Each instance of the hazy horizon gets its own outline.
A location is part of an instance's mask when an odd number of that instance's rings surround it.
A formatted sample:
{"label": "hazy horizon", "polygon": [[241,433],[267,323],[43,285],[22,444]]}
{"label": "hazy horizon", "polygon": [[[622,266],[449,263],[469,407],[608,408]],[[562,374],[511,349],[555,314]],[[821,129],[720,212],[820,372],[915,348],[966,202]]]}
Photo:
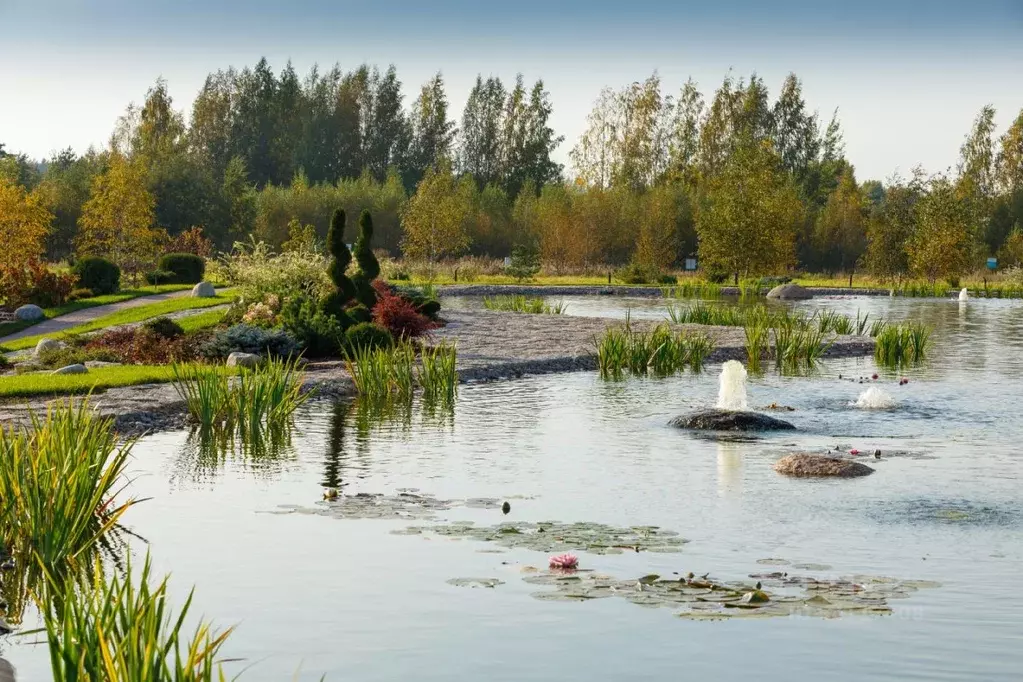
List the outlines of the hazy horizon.
{"label": "hazy horizon", "polygon": [[352,67],[362,63],[397,67],[408,106],[433,72],[443,72],[453,117],[457,120],[476,74],[500,76],[507,84],[521,71],[528,81],[543,77],[553,101],[552,126],[566,139],[554,156],[571,173],[568,153],[584,129],[586,116],[602,87],[618,87],[660,72],[663,92],[671,95],[692,75],[708,100],[730,68],[737,78],[758,72],[775,98],[785,74],[795,72],[803,81],[806,103],[826,121],[837,107],[845,136],[847,158],[856,166],[858,180],[886,178],[896,171],[906,174],[917,164],[932,172],[954,166],[962,140],[983,104],[995,105],[1000,134],[1023,106],[1023,6],[1018,0],[979,0],[968,6],[942,1],[918,10],[907,0],[865,0],[850,15],[803,0],[789,0],[768,8],[748,0],[711,6],[641,0],[629,4],[627,13],[607,2],[545,4],[531,0],[507,8],[485,7],[460,1],[427,8],[402,0],[382,8],[347,2],[298,1],[286,7],[266,2],[152,2],[142,6],[111,0],[89,3],[0,0],[0,27],[7,38],[0,46],[0,140],[9,149],[40,159],[69,146],[80,152],[105,145],[116,121],[130,102],[140,103],[158,77],[165,77],[176,108],[187,115],[207,74],[222,68],[251,66],[265,55],[276,72],[289,60],[303,77],[312,65]]}

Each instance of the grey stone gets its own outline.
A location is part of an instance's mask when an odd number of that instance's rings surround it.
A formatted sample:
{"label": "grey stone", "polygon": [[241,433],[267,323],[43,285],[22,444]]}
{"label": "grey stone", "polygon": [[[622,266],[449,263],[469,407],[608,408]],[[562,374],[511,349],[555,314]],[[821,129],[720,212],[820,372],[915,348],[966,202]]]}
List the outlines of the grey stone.
{"label": "grey stone", "polygon": [[722,431],[765,431],[792,430],[796,427],[788,422],[765,415],[749,411],[736,411],[717,409],[706,409],[687,415],[682,415],[670,421],[670,425],[679,428],[695,430]]}
{"label": "grey stone", "polygon": [[15,309],[14,316],[17,321],[34,322],[44,318],[45,314],[42,308],[33,304],[27,304]]}
{"label": "grey stone", "polygon": [[813,294],[805,288],[795,283],[787,283],[776,286],[767,294],[767,298],[771,299],[786,300],[807,300],[812,298]]}
{"label": "grey stone", "polygon": [[192,297],[207,298],[211,298],[216,296],[216,292],[214,287],[211,283],[203,281],[197,284],[193,287],[191,294]]}
{"label": "grey stone", "polygon": [[227,367],[240,367],[252,369],[257,367],[261,361],[260,356],[254,354],[239,352],[233,352],[228,357],[226,363]]}
{"label": "grey stone", "polygon": [[34,355],[37,357],[43,353],[49,351],[61,349],[67,347],[64,342],[49,338],[42,338],[37,344],[34,351]]}
{"label": "grey stone", "polygon": [[785,456],[774,464],[775,471],[781,474],[797,477],[832,477],[847,478],[864,476],[874,473],[874,469],[861,463],[846,459],[801,453]]}
{"label": "grey stone", "polygon": [[84,364],[72,364],[53,371],[52,374],[59,375],[86,374],[88,370]]}
{"label": "grey stone", "polygon": [[123,363],[113,362],[99,361],[95,360],[91,360],[84,363],[87,369],[97,369],[107,367],[121,366]]}

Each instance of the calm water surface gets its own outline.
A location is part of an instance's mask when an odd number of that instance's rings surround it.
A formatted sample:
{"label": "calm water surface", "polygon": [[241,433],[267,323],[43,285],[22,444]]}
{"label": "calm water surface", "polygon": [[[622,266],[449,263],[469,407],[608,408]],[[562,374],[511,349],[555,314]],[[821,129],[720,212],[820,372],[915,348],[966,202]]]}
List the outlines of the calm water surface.
{"label": "calm water surface", "polygon": [[[238,626],[224,654],[245,659],[245,680],[360,680],[668,680],[1018,680],[1023,662],[1023,492],[1023,419],[1023,303],[999,301],[958,302],[860,298],[814,300],[796,306],[926,321],[937,329],[931,363],[898,375],[882,372],[878,384],[897,398],[899,408],[879,413],[850,407],[864,386],[850,380],[876,371],[870,359],[829,361],[814,378],[768,375],[750,381],[751,406],[784,403],[799,431],[748,442],[715,442],[668,428],[668,418],[715,402],[717,373],[607,384],[588,372],[462,387],[453,414],[429,416],[415,404],[408,418],[367,426],[352,405],[314,404],[299,417],[292,448],[285,456],[257,463],[238,456],[200,464],[184,432],[147,437],[134,448],[135,494],[153,498],[128,512],[129,527],[146,538],[158,571],[170,571],[179,596],[195,584],[197,609],[220,624]],[[280,514],[282,505],[316,506],[324,485],[339,484],[347,494],[413,487],[442,498],[512,497],[511,520],[593,521],[672,528],[691,541],[680,554],[579,555],[583,566],[625,578],[690,571],[732,581],[766,569],[755,562],[768,557],[830,565],[820,577],[865,574],[940,581],[943,585],[892,602],[893,615],[691,622],[675,618],[672,609],[647,609],[616,599],[571,603],[537,601],[519,573],[522,564],[543,565],[547,556],[526,550],[484,554],[476,541],[392,535],[410,522]],[[772,472],[773,460],[795,449],[855,448],[886,453],[870,478],[841,481],[788,480]],[[569,314],[622,317],[627,305],[635,317],[663,318],[663,301],[567,297]],[[4,647],[24,679],[50,679],[45,648],[23,643]],[[499,511],[456,508],[439,516],[490,525],[505,520]],[[506,582],[495,589],[463,589],[445,583],[455,577],[494,577]]]}

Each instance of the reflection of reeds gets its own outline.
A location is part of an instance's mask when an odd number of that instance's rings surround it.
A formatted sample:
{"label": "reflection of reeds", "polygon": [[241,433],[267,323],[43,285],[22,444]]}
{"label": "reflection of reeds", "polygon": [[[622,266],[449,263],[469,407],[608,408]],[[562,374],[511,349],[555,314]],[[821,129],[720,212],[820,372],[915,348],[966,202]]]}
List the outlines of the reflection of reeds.
{"label": "reflection of reeds", "polygon": [[179,466],[191,477],[200,479],[216,475],[229,459],[241,461],[249,469],[275,471],[279,463],[293,457],[291,423],[280,424],[255,423],[243,428],[222,425],[194,427],[188,437]]}
{"label": "reflection of reeds", "polygon": [[174,680],[181,682],[224,680],[217,655],[232,630],[217,632],[207,623],[200,622],[190,636],[184,626],[192,601],[191,593],[177,614],[168,606],[167,578],[154,587],[150,585],[151,567],[148,555],[140,575],[133,577],[130,562],[125,577],[114,573],[108,581],[98,577],[84,591],[71,583],[53,587],[61,593],[44,611],[53,678],[57,682],[92,680],[123,682],[138,680]]}

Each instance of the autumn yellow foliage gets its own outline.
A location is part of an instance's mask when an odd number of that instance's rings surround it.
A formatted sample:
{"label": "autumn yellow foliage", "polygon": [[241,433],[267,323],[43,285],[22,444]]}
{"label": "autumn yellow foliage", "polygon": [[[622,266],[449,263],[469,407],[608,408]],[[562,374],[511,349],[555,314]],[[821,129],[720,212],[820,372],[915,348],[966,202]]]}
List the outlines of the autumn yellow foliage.
{"label": "autumn yellow foliage", "polygon": [[0,255],[0,271],[23,266],[26,262],[39,259],[44,254],[45,238],[49,231],[53,216],[34,194],[26,192],[22,187],[4,176],[0,176]]}

